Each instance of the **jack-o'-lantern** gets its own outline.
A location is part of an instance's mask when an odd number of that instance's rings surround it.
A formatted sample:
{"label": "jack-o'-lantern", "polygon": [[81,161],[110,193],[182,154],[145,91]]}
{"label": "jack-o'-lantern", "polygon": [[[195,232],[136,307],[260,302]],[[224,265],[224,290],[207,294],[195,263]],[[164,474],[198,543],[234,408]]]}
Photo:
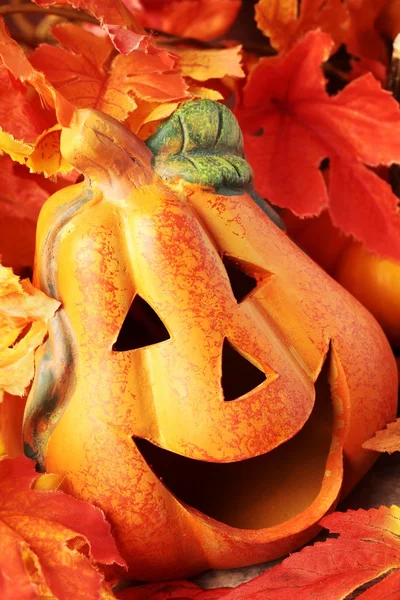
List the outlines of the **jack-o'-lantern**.
{"label": "jack-o'-lantern", "polygon": [[62,155],[86,177],[84,181],[54,194],[44,206],[38,223],[35,282],[49,295],[61,300],[62,307],[50,324],[49,338],[37,353],[35,378],[25,413],[24,434],[26,453],[35,458],[44,470],[65,474],[64,489],[104,509],[132,577],[145,580],[187,576],[209,568],[230,568],[268,560],[291,551],[313,536],[320,518],[335,505],[342,490],[348,491],[373,463],[375,455],[362,449],[361,444],[396,415],[397,370],[388,344],[378,324],[362,306],[304,255],[256,204],[250,194],[251,172],[243,156],[241,132],[230,110],[209,100],[186,103],[144,144],[119,123],[95,110],[78,110],[70,128],[62,131]]}

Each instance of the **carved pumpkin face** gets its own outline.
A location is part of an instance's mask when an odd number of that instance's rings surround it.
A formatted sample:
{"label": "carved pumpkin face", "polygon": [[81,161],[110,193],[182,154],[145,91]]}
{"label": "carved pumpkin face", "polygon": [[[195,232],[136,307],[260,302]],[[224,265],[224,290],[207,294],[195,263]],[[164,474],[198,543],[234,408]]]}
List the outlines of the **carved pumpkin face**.
{"label": "carved pumpkin face", "polygon": [[62,308],[52,321],[48,340],[38,353],[35,379],[26,410],[24,430],[26,449],[47,471],[64,473],[66,490],[103,508],[134,578],[151,579],[189,575],[208,568],[228,568],[272,559],[300,545],[314,534],[318,520],[336,503],[343,484],[346,492],[363,474],[375,458],[360,445],[396,415],[396,369],[388,343],[373,318],[296,247],[244,190],[250,175],[242,155],[240,130],[228,109],[210,102],[188,103],[148,142],[154,153],[113,119],[89,110],[78,111],[71,129],[63,132],[62,147],[65,158],[86,175],[86,181],[56,193],[43,207],[37,233],[36,284],[62,302]]}

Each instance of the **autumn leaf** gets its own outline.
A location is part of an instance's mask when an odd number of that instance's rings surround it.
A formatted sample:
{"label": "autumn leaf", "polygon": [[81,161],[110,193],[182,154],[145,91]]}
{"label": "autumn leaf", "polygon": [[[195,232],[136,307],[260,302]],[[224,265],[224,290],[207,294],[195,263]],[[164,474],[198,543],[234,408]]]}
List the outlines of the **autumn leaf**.
{"label": "autumn leaf", "polygon": [[174,582],[166,582],[149,584],[127,589],[117,593],[118,600],[163,600],[176,598],[178,600],[218,600],[224,597],[230,592],[230,588],[220,588],[216,590],[205,590],[193,583],[186,581],[178,581]]}
{"label": "autumn leaf", "polygon": [[161,121],[171,116],[173,112],[179,107],[179,101],[175,101],[159,103],[155,102],[149,102],[138,99],[137,102],[137,107],[123,124],[139,137],[144,140],[154,133]]}
{"label": "autumn leaf", "polygon": [[338,0],[304,0],[300,3],[296,0],[259,0],[255,7],[256,23],[263,33],[270,38],[271,45],[282,52],[286,52],[309,31],[319,28],[328,33],[333,37],[336,46],[343,42],[345,33],[348,27],[349,16],[346,4]]}
{"label": "autumn leaf", "polygon": [[[328,206],[334,224],[364,243],[373,251],[393,259],[400,259],[400,216],[397,210],[397,199],[391,191],[389,185],[368,168],[400,162],[400,111],[397,103],[370,74],[353,81],[335,96],[328,96],[320,64],[328,58],[332,45],[331,37],[321,32],[311,32],[282,58],[262,58],[252,72],[244,89],[243,98],[236,111],[244,136],[246,154],[255,172],[255,182],[259,193],[278,206],[289,208],[299,216],[315,216]],[[328,158],[330,162],[329,189],[327,190],[320,168],[321,162]]]}
{"label": "autumn leaf", "polygon": [[335,534],[340,534],[339,539],[329,538],[324,542],[317,543],[291,555],[281,563],[252,580],[228,591],[226,588],[204,591],[182,582],[163,584],[151,584],[126,590],[118,595],[119,600],[163,600],[170,598],[205,600],[281,600],[313,600],[320,598],[326,600],[343,600],[364,584],[386,575],[387,577],[357,597],[363,600],[383,600],[387,598],[398,600],[399,596],[400,566],[400,508],[396,506],[368,510],[348,511],[344,513],[336,512],[322,520],[322,525]]}
{"label": "autumn leaf", "polygon": [[22,49],[15,40],[10,37],[6,30],[3,18],[0,18],[0,57],[4,65],[12,74],[16,79],[23,83],[27,83],[33,86],[40,96],[45,105],[54,108],[56,112],[58,122],[64,126],[68,126],[72,117],[73,112],[73,108],[68,101],[59,94],[46,80],[43,74],[34,69],[25,55]]}
{"label": "autumn leaf", "polygon": [[128,56],[118,55],[113,60],[113,47],[108,38],[100,37],[73,24],[66,24],[53,27],[53,35],[65,48],[43,44],[31,55],[30,60],[33,66],[45,74],[47,80],[74,106],[80,108],[96,108],[122,121],[136,108],[135,95],[150,101],[168,101],[185,96],[186,86],[181,76],[174,68],[175,60],[168,54],[161,55],[134,51]]}
{"label": "autumn leaf", "polygon": [[18,277],[13,274],[12,270],[0,265],[0,389],[15,395],[23,395],[34,374],[34,351],[42,343],[47,331],[48,320],[52,317],[59,306],[59,302],[48,297],[35,287],[27,280],[20,281]]}
{"label": "autumn leaf", "polygon": [[[85,11],[96,17],[99,21],[101,26],[108,34],[113,44],[117,50],[123,54],[127,54],[143,46],[145,50],[147,46],[151,42],[150,38],[143,28],[136,20],[133,14],[121,0],[114,0],[111,2],[104,2],[104,0],[33,0],[38,6],[47,7],[54,5],[69,5],[79,10]],[[130,4],[135,8],[140,10],[141,6],[139,1],[131,0]]]}
{"label": "autumn leaf", "polygon": [[371,60],[379,61],[387,66],[389,59],[388,46],[387,41],[381,34],[378,25],[379,20],[384,21],[386,12],[390,10],[388,0],[347,0],[347,6],[349,17],[344,40],[346,44],[348,52],[353,55]]}
{"label": "autumn leaf", "polygon": [[46,491],[33,489],[38,478],[33,461],[23,457],[0,460],[0,597],[5,600],[33,600],[38,597],[38,592],[44,592],[59,600],[99,600],[104,577],[96,566],[116,564],[124,566],[124,562],[118,552],[110,532],[110,527],[99,509],[60,491]]}
{"label": "autumn leaf", "polygon": [[245,75],[241,66],[241,44],[227,48],[217,49],[200,49],[188,47],[174,47],[173,51],[180,59],[180,70],[182,75],[202,82],[213,78],[217,79],[222,78],[227,75],[240,78]]}
{"label": "autumn leaf", "polygon": [[227,31],[234,21],[239,11],[241,4],[241,0],[139,0],[135,3],[141,5],[132,11],[136,17],[145,27],[187,38],[195,38],[207,41],[221,36]]}
{"label": "autumn leaf", "polygon": [[385,429],[377,432],[374,437],[364,443],[363,447],[369,450],[380,452],[385,452],[392,453],[400,450],[400,418],[395,421],[395,422],[388,424]]}

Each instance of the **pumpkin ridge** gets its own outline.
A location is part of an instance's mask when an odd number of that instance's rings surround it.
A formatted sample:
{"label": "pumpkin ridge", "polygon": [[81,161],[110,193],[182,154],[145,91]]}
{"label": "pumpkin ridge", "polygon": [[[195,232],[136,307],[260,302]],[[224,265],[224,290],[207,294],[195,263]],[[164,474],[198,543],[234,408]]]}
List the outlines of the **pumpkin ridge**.
{"label": "pumpkin ridge", "polygon": [[[64,308],[61,306],[49,323],[49,331],[48,338],[38,353],[37,375],[30,393],[23,424],[24,451],[26,455],[37,462],[40,469],[44,472],[45,453],[48,440],[66,408],[75,388],[75,357],[77,351],[72,328]],[[56,214],[55,225],[46,237],[43,250],[38,260],[41,265],[40,287],[46,294],[61,301],[57,283],[57,259],[61,233],[65,227],[79,211],[93,199],[93,192],[87,188],[74,199],[61,207]]]}

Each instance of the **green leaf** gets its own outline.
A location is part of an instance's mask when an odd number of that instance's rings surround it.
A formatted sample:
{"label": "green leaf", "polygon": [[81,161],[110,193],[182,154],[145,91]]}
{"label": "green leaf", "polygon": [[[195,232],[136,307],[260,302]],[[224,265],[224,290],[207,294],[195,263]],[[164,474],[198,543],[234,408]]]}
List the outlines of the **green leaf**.
{"label": "green leaf", "polygon": [[156,132],[146,142],[153,155],[153,168],[165,180],[181,177],[190,182],[212,187],[216,189],[242,190],[251,186],[252,180],[252,169],[244,158],[242,133],[235,117],[230,110],[221,104],[210,100],[194,100],[186,103],[166,121],[160,125]]}

